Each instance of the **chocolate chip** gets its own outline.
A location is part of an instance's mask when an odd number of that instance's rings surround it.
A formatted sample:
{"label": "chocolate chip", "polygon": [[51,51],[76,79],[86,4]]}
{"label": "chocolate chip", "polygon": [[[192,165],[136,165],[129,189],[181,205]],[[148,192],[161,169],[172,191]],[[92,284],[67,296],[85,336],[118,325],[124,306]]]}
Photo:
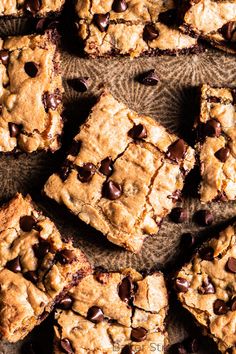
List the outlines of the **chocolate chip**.
{"label": "chocolate chip", "polygon": [[25,272],[24,275],[25,278],[30,281],[34,284],[36,284],[38,280],[38,276],[36,271],[27,271],[29,272]]}
{"label": "chocolate chip", "polygon": [[107,29],[109,25],[110,19],[110,14],[108,13],[104,14],[95,14],[93,19],[95,24],[101,32],[105,32]]}
{"label": "chocolate chip", "polygon": [[147,24],[144,28],[143,37],[145,41],[151,41],[155,39],[159,36],[159,30],[155,28],[155,26],[151,24]]}
{"label": "chocolate chip", "polygon": [[230,307],[231,311],[236,311],[236,297],[233,297],[230,301]]}
{"label": "chocolate chip", "polygon": [[71,171],[71,162],[68,160],[66,160],[62,166],[59,173],[61,179],[64,181],[67,179]]}
{"label": "chocolate chip", "polygon": [[229,257],[229,258],[226,265],[226,270],[232,273],[236,273],[236,258],[232,257]]}
{"label": "chocolate chip", "polygon": [[127,345],[122,349],[121,354],[135,354],[135,352],[133,351],[131,346]]}
{"label": "chocolate chip", "polygon": [[186,293],[188,290],[190,286],[189,282],[185,279],[181,277],[177,278],[176,277],[175,283],[175,287],[178,292],[182,292]]}
{"label": "chocolate chip", "polygon": [[10,131],[10,137],[14,137],[14,138],[18,136],[20,134],[22,127],[21,125],[18,125],[14,123],[9,122],[11,123],[8,123],[9,133]]}
{"label": "chocolate chip", "polygon": [[158,21],[168,26],[169,26],[173,25],[176,21],[177,16],[177,12],[176,9],[171,9],[164,12],[162,12],[159,14]]}
{"label": "chocolate chip", "polygon": [[97,306],[92,306],[94,307],[89,308],[87,315],[87,319],[94,323],[99,323],[103,321],[104,320],[104,316],[103,312],[101,308]]}
{"label": "chocolate chip", "polygon": [[78,154],[80,150],[82,143],[83,142],[79,141],[74,140],[68,152],[69,155],[76,157]]}
{"label": "chocolate chip", "polygon": [[146,127],[141,124],[137,124],[139,125],[134,125],[133,128],[130,129],[128,133],[129,136],[134,139],[143,139],[147,137],[147,132]]}
{"label": "chocolate chip", "polygon": [[174,207],[176,208],[173,208],[170,214],[170,219],[176,223],[181,223],[186,222],[188,218],[188,214],[187,209],[179,207]]}
{"label": "chocolate chip", "polygon": [[15,258],[16,259],[11,260],[6,263],[6,268],[10,270],[15,273],[20,272],[21,272],[21,267],[20,260],[19,256]]}
{"label": "chocolate chip", "polygon": [[39,75],[39,65],[37,63],[30,61],[32,62],[26,62],[24,66],[24,71],[25,69],[26,74],[32,78],[33,78]]}
{"label": "chocolate chip", "polygon": [[227,148],[222,148],[218,150],[215,154],[215,155],[220,161],[224,163],[228,158],[230,154],[230,149],[226,147]]}
{"label": "chocolate chip", "polygon": [[218,299],[214,302],[213,307],[214,313],[217,315],[222,315],[227,313],[228,312],[228,308],[226,303],[222,300]]}
{"label": "chocolate chip", "polygon": [[60,344],[62,349],[63,349],[64,352],[70,354],[74,354],[74,352],[72,348],[72,346],[69,340],[70,339],[64,338],[66,339],[61,340]]}
{"label": "chocolate chip", "polygon": [[68,80],[68,81],[71,87],[77,91],[82,92],[86,92],[88,90],[89,86],[89,81],[90,83],[89,77],[79,77],[74,79]]}
{"label": "chocolate chip", "polygon": [[61,250],[58,254],[58,259],[61,264],[69,264],[75,261],[76,259],[76,257],[74,251],[68,249],[65,249]]}
{"label": "chocolate chip", "polygon": [[199,349],[199,340],[198,342],[197,338],[188,338],[184,340],[184,345],[187,350],[188,353],[196,353]]}
{"label": "chocolate chip", "polygon": [[195,221],[201,226],[208,226],[212,224],[214,220],[212,213],[208,210],[206,210],[202,209],[202,210],[197,211],[194,216]]}
{"label": "chocolate chip", "polygon": [[236,30],[236,21],[231,21],[227,23],[221,28],[221,30],[220,31],[225,39],[229,41],[231,40]]}
{"label": "chocolate chip", "polygon": [[42,1],[40,0],[26,0],[25,3],[25,10],[33,14],[36,14],[40,9],[42,5]]}
{"label": "chocolate chip", "polygon": [[111,157],[109,157],[105,158],[105,159],[101,161],[101,165],[99,171],[106,176],[110,176],[113,172],[113,163]]}
{"label": "chocolate chip", "polygon": [[115,0],[113,1],[112,10],[117,13],[125,12],[127,10],[128,6],[126,0]]}
{"label": "chocolate chip", "polygon": [[9,61],[9,51],[7,50],[2,49],[4,50],[0,50],[0,59],[3,65],[7,65]]}
{"label": "chocolate chip", "polygon": [[140,75],[139,74],[138,81],[142,84],[143,84],[147,86],[154,86],[158,84],[159,80],[158,76],[156,74],[154,69],[152,69],[148,71]]}
{"label": "chocolate chip", "polygon": [[195,237],[190,233],[186,233],[182,235],[181,238],[180,244],[181,248],[185,250],[189,250],[190,247],[191,249],[193,245],[194,247],[195,241]]}
{"label": "chocolate chip", "polygon": [[60,302],[58,305],[59,308],[64,310],[68,310],[71,309],[73,303],[73,299],[68,295],[66,295]]}
{"label": "chocolate chip", "polygon": [[141,327],[136,327],[138,328],[133,328],[131,332],[131,339],[135,342],[140,342],[145,340],[147,336],[147,330],[145,328]]}
{"label": "chocolate chip", "polygon": [[22,231],[26,232],[30,232],[36,224],[36,221],[33,216],[27,215],[26,215],[20,218],[20,227],[22,230]]}
{"label": "chocolate chip", "polygon": [[48,253],[53,251],[50,243],[46,241],[41,241],[38,243],[33,245],[33,249],[36,257],[39,259],[43,259]]}
{"label": "chocolate chip", "polygon": [[221,134],[221,126],[220,122],[215,119],[210,119],[205,125],[204,130],[205,136],[214,137],[219,137]]}
{"label": "chocolate chip", "polygon": [[79,180],[83,183],[89,182],[92,178],[96,171],[96,168],[94,164],[90,163],[86,163],[82,166],[77,168],[78,172],[78,176]]}
{"label": "chocolate chip", "polygon": [[115,200],[121,197],[122,191],[121,187],[117,183],[112,181],[109,181],[104,183],[102,193],[103,197],[104,197],[111,200]]}
{"label": "chocolate chip", "polygon": [[203,295],[210,294],[214,294],[215,292],[215,288],[213,284],[211,283],[209,279],[208,279],[204,281],[203,281],[202,285],[198,290],[199,293]]}
{"label": "chocolate chip", "polygon": [[43,95],[42,100],[46,111],[48,111],[50,109],[55,110],[61,102],[61,97],[59,97],[59,94],[54,94],[47,92],[46,91]]}
{"label": "chocolate chip", "polygon": [[167,153],[167,157],[173,161],[178,162],[183,159],[184,159],[186,152],[186,145],[183,139],[178,139],[178,140],[171,144],[168,149]]}
{"label": "chocolate chip", "polygon": [[211,247],[204,247],[206,248],[202,248],[199,252],[199,255],[202,260],[211,261],[214,259],[214,249]]}
{"label": "chocolate chip", "polygon": [[121,299],[123,301],[127,303],[128,303],[131,298],[132,292],[132,284],[131,279],[128,275],[128,277],[125,277],[120,284],[118,290],[119,296]]}

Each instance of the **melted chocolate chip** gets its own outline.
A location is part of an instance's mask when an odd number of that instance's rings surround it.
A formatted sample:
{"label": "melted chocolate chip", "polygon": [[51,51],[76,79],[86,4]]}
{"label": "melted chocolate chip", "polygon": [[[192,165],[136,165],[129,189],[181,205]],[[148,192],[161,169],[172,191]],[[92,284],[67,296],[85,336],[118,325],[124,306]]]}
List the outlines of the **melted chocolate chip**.
{"label": "melted chocolate chip", "polygon": [[96,168],[94,164],[90,163],[86,163],[81,167],[79,167],[77,168],[78,172],[78,179],[83,183],[89,182],[92,178],[96,171]]}
{"label": "melted chocolate chip", "polygon": [[105,158],[105,159],[101,161],[101,165],[99,171],[106,176],[110,176],[113,172],[113,163],[111,157],[109,157]]}
{"label": "melted chocolate chip", "polygon": [[102,193],[103,197],[104,197],[111,200],[115,200],[119,198],[122,194],[122,190],[120,186],[115,182],[111,181],[109,181],[104,183]]}
{"label": "melted chocolate chip", "polygon": [[128,7],[126,0],[115,0],[113,1],[112,10],[117,13],[121,13],[126,11]]}
{"label": "melted chocolate chip", "polygon": [[158,21],[168,26],[170,26],[176,23],[177,13],[176,9],[171,9],[164,12],[162,12],[159,14]]}
{"label": "melted chocolate chip", "polygon": [[42,1],[40,0],[26,0],[25,5],[25,10],[31,13],[31,14],[35,14],[40,10],[42,5]]}
{"label": "melted chocolate chip", "polygon": [[26,215],[20,218],[20,227],[22,230],[22,231],[26,232],[30,232],[36,224],[36,221],[33,216],[27,215]]}
{"label": "melted chocolate chip", "polygon": [[15,273],[20,272],[21,272],[21,267],[20,260],[19,256],[15,258],[16,259],[11,260],[6,263],[6,268],[10,270]]}
{"label": "melted chocolate chip", "polygon": [[147,41],[151,41],[155,39],[159,36],[159,30],[155,28],[155,26],[151,24],[147,24],[144,29],[143,36],[144,40]]}
{"label": "melted chocolate chip", "polygon": [[61,98],[58,94],[54,94],[47,92],[46,91],[43,95],[42,99],[45,109],[46,113],[49,109],[55,110],[61,102]]}
{"label": "melted chocolate chip", "polygon": [[72,348],[72,346],[69,340],[70,339],[64,338],[66,339],[61,340],[60,344],[62,349],[64,349],[62,350],[69,354],[73,354],[74,352]]}
{"label": "melted chocolate chip", "polygon": [[0,59],[3,65],[7,65],[9,61],[9,51],[4,49],[2,50],[0,50]]}
{"label": "melted chocolate chip", "polygon": [[141,124],[137,124],[139,125],[134,125],[133,128],[130,129],[128,133],[129,136],[133,139],[143,139],[147,137],[147,132],[146,127]]}
{"label": "melted chocolate chip", "polygon": [[194,246],[195,242],[195,237],[190,233],[186,233],[181,236],[181,238],[180,245],[182,249],[187,250],[188,250]]}
{"label": "melted chocolate chip", "polygon": [[227,304],[222,300],[218,299],[214,302],[213,307],[214,313],[217,315],[222,315],[227,313],[228,312],[228,308]]}
{"label": "melted chocolate chip", "polygon": [[131,340],[133,340],[135,342],[141,342],[145,340],[147,336],[147,330],[145,328],[141,327],[136,327],[138,328],[133,328],[131,332]]}
{"label": "melted chocolate chip", "polygon": [[73,299],[68,295],[66,295],[60,302],[58,305],[59,308],[64,310],[68,310],[71,309],[73,303]]}
{"label": "melted chocolate chip", "polygon": [[236,258],[232,257],[229,257],[229,258],[226,264],[226,270],[232,273],[236,273]]}
{"label": "melted chocolate chip", "polygon": [[64,181],[67,179],[71,171],[71,162],[68,160],[66,160],[62,166],[59,173],[61,179]]}
{"label": "melted chocolate chip", "polygon": [[167,153],[167,157],[173,161],[178,162],[183,159],[184,159],[186,152],[186,146],[185,142],[181,139],[178,139],[178,140],[171,144],[168,149]]}
{"label": "melted chocolate chip", "polygon": [[69,155],[76,157],[78,154],[80,150],[82,143],[83,142],[79,141],[74,140],[68,152]]}
{"label": "melted chocolate chip", "polygon": [[231,311],[236,311],[236,297],[233,297],[230,301],[230,307]]}
{"label": "melted chocolate chip", "polygon": [[221,28],[221,30],[220,31],[225,39],[228,41],[231,41],[236,30],[236,21],[231,21],[227,23]]}
{"label": "melted chocolate chip", "polygon": [[50,243],[46,241],[42,241],[34,245],[33,248],[35,255],[38,259],[43,259],[48,253],[52,252],[52,247]]}
{"label": "melted chocolate chip", "polygon": [[202,285],[199,289],[198,292],[203,295],[210,294],[214,294],[215,292],[215,288],[213,284],[209,281],[209,279],[208,279],[204,281],[203,281]]}
{"label": "melted chocolate chip", "polygon": [[8,123],[9,133],[10,131],[10,137],[14,137],[15,138],[20,134],[22,127],[22,125],[18,125],[14,123]]}
{"label": "melted chocolate chip", "polygon": [[104,315],[102,309],[97,306],[92,306],[94,307],[89,308],[87,315],[87,319],[94,323],[99,323],[103,321],[104,319]]}
{"label": "melted chocolate chip", "polygon": [[104,14],[95,14],[93,19],[95,24],[101,32],[105,32],[107,29],[109,25],[110,19],[110,14],[108,13]]}
{"label": "melted chocolate chip", "polygon": [[130,301],[132,293],[132,284],[131,279],[128,275],[128,277],[125,277],[120,284],[118,290],[119,296],[121,299],[123,301],[127,303]]}
{"label": "melted chocolate chip", "polygon": [[170,214],[170,217],[173,222],[177,223],[181,223],[186,222],[188,218],[188,214],[187,209],[179,207],[174,207],[176,208],[173,208]]}
{"label": "melted chocolate chip", "polygon": [[76,259],[76,257],[73,251],[68,249],[65,249],[61,250],[58,254],[58,259],[61,264],[69,264],[75,261]]}
{"label": "melted chocolate chip", "polygon": [[211,261],[214,259],[214,249],[211,247],[204,247],[206,248],[202,248],[199,252],[199,255],[202,260]]}
{"label": "melted chocolate chip", "polygon": [[224,148],[222,148],[218,150],[215,154],[215,155],[217,158],[219,160],[224,163],[228,158],[230,154],[230,149],[226,147]]}
{"label": "melted chocolate chip", "polygon": [[138,80],[141,84],[148,86],[154,86],[158,84],[159,80],[158,76],[156,74],[154,69],[152,69],[148,71],[143,73],[144,74],[139,75]]}
{"label": "melted chocolate chip", "polygon": [[133,351],[131,346],[127,345],[122,349],[121,354],[135,354],[135,352]]}
{"label": "melted chocolate chip", "polygon": [[34,284],[36,284],[38,280],[38,276],[36,271],[29,271],[25,273],[24,272],[24,277],[28,280],[32,282]]}
{"label": "melted chocolate chip", "polygon": [[39,65],[37,63],[30,61],[32,62],[26,62],[24,66],[24,71],[25,69],[26,74],[32,78],[33,78],[39,75]]}
{"label": "melted chocolate chip", "polygon": [[179,292],[185,292],[183,293],[187,292],[190,286],[189,282],[185,279],[181,277],[177,278],[176,277],[175,286],[176,290]]}
{"label": "melted chocolate chip", "polygon": [[205,125],[204,130],[205,136],[214,137],[219,137],[221,134],[221,126],[220,122],[215,119],[210,119]]}
{"label": "melted chocolate chip", "polygon": [[201,226],[208,226],[212,224],[214,220],[212,213],[208,210],[206,210],[202,209],[202,210],[197,211],[194,216],[194,218],[197,224]]}

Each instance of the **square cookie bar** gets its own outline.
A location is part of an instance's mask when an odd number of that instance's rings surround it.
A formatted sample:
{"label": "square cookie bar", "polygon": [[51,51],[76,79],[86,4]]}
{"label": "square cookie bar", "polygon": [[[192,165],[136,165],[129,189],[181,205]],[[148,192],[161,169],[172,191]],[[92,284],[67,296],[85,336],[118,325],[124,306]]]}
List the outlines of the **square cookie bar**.
{"label": "square cookie bar", "polygon": [[60,305],[61,309],[56,311],[55,340],[54,354],[70,353],[71,354],[100,353],[113,354],[111,353],[131,354],[135,353],[149,354],[153,353],[164,354],[164,349],[167,343],[167,336],[164,323],[168,305],[167,298],[167,292],[162,274],[156,273],[144,277],[139,273],[132,269],[127,269],[123,271],[111,273],[96,273],[83,279],[79,285],[71,290]]}
{"label": "square cookie bar", "polygon": [[79,134],[75,138],[67,159],[60,173],[52,175],[46,183],[44,190],[47,196],[65,205],[82,220],[100,231],[112,242],[134,252],[139,252],[146,236],[157,233],[162,220],[171,210],[183,187],[185,175],[193,168],[195,161],[193,149],[175,135],[170,133],[153,119],[136,113],[117,100],[109,92],[104,92],[97,103],[93,108],[86,122],[81,126]]}
{"label": "square cookie bar", "polygon": [[56,14],[60,13],[65,2],[65,0],[9,0],[0,1],[0,16],[16,17],[29,16],[29,15],[34,16],[44,17],[52,14]]}
{"label": "square cookie bar", "polygon": [[24,199],[20,193],[7,204],[0,209],[0,309],[1,313],[0,320],[0,331],[1,337],[11,342],[15,342],[23,338],[37,325],[46,318],[57,302],[58,302],[64,297],[66,292],[84,276],[90,274],[90,266],[87,260],[83,254],[79,249],[74,248],[71,242],[66,243],[62,241],[61,237],[53,222],[36,210],[29,196]]}
{"label": "square cookie bar", "polygon": [[222,231],[218,237],[212,239],[200,249],[198,253],[193,258],[190,263],[184,266],[179,273],[175,281],[175,285],[179,299],[184,307],[194,316],[198,324],[202,327],[204,334],[209,335],[216,342],[221,353],[236,354],[236,334],[235,330],[236,326],[236,226],[235,224]]}
{"label": "square cookie bar", "polygon": [[213,45],[229,52],[236,53],[236,4],[235,0],[222,0],[218,1],[212,0],[182,0],[182,15],[183,21],[181,28],[185,33],[195,37],[199,36],[208,41]]}
{"label": "square cookie bar", "polygon": [[156,55],[164,53],[169,54],[186,53],[198,51],[197,40],[180,32],[176,25],[177,14],[174,1],[170,0],[166,1],[128,0],[102,0],[94,2],[90,0],[81,2],[77,0],[76,9],[78,20],[78,33],[84,44],[84,49],[86,54],[93,57],[119,55],[128,55],[131,57],[136,57],[143,54]]}
{"label": "square cookie bar", "polygon": [[203,204],[214,200],[223,200],[227,201],[236,199],[236,111],[236,90],[227,88],[213,88],[208,85],[203,85],[201,92],[201,102],[200,115],[196,125],[196,133],[197,141],[196,149],[199,155],[199,159],[202,179],[200,187],[200,197]]}
{"label": "square cookie bar", "polygon": [[54,41],[57,37],[55,31],[50,30],[43,35],[34,35],[18,37],[11,37],[4,40],[0,40],[0,152],[10,152],[17,149],[27,152],[33,152],[37,150],[47,150],[56,151],[60,146],[59,138],[62,132],[63,125],[61,116],[62,106],[61,102],[63,89],[57,47]]}

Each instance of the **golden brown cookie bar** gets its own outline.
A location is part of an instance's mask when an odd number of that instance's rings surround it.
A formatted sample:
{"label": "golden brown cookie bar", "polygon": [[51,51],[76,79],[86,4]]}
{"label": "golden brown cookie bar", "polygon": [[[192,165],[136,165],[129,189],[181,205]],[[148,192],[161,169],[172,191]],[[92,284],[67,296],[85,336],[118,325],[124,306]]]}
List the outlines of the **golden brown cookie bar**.
{"label": "golden brown cookie bar", "polygon": [[105,272],[98,272],[83,279],[77,287],[73,288],[60,304],[62,310],[57,310],[56,315],[54,354],[68,353],[81,354],[89,353],[110,354],[116,353],[127,354],[139,353],[146,354],[156,353],[157,354],[164,354],[164,349],[167,343],[167,336],[164,322],[166,315],[168,305],[167,292],[165,285],[164,279],[161,273],[154,273],[150,275],[144,276],[132,269],[127,269],[123,271],[111,273]]}
{"label": "golden brown cookie bar", "polygon": [[0,309],[1,313],[0,320],[0,333],[3,338],[11,342],[15,342],[23,338],[37,325],[46,318],[57,302],[58,302],[64,297],[66,292],[84,276],[90,274],[90,266],[87,260],[83,254],[79,249],[74,248],[71,242],[66,243],[62,241],[61,237],[53,222],[36,210],[29,196],[23,198],[21,194],[17,194],[11,201],[0,209]]}
{"label": "golden brown cookie bar", "polygon": [[197,143],[196,148],[198,152],[201,170],[201,175],[202,179],[200,187],[200,197],[202,202],[206,203],[216,199],[225,200],[236,200],[236,110],[236,93],[234,89],[224,88],[213,88],[208,85],[203,85],[201,92],[201,101],[200,116],[196,126]]}
{"label": "golden brown cookie bar", "polygon": [[19,149],[26,152],[32,152],[38,150],[49,150],[53,151],[57,150],[60,146],[59,138],[62,132],[63,125],[61,116],[62,106],[61,102],[63,89],[59,63],[59,55],[54,41],[56,34],[54,31],[48,31],[43,35],[36,35],[17,37],[11,37],[4,40],[0,40],[0,152],[10,152],[15,149]]}
{"label": "golden brown cookie bar", "polygon": [[136,113],[117,100],[109,92],[104,92],[97,103],[93,108],[86,122],[81,126],[79,134],[75,137],[73,145],[61,172],[50,177],[44,188],[46,195],[60,203],[64,204],[76,215],[85,222],[99,230],[112,242],[134,252],[138,252],[141,248],[145,237],[157,233],[162,220],[171,210],[183,187],[185,175],[193,168],[195,161],[193,149],[175,135],[170,133],[153,119]]}
{"label": "golden brown cookie bar", "polygon": [[209,335],[217,344],[221,353],[236,354],[236,334],[235,330],[236,326],[236,226],[235,224],[222,231],[218,237],[212,239],[200,249],[198,253],[193,258],[190,263],[184,266],[178,274],[175,281],[175,285],[179,299],[184,307],[193,315],[199,325],[202,327],[204,334]]}
{"label": "golden brown cookie bar", "polygon": [[217,1],[213,0],[182,0],[183,8],[183,23],[181,28],[184,32],[196,37],[200,35],[203,38],[207,40],[212,44],[220,48],[229,52],[236,53],[236,0],[221,0]]}
{"label": "golden brown cookie bar", "polygon": [[51,14],[60,13],[65,2],[65,0],[9,0],[0,1],[0,16],[18,17],[31,15],[36,16],[44,17]]}

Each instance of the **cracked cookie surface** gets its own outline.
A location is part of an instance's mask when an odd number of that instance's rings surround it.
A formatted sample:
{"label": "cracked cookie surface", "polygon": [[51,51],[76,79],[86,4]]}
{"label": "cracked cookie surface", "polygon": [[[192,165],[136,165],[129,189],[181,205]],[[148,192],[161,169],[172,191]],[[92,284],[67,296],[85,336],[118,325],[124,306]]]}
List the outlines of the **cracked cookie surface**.
{"label": "cracked cookie surface", "polygon": [[0,2],[0,16],[6,16],[17,17],[33,15],[34,16],[39,16],[43,17],[53,13],[58,13],[62,10],[65,0],[9,0],[4,0]]}
{"label": "cracked cookie surface", "polygon": [[61,237],[53,222],[35,209],[29,196],[25,198],[18,194],[11,201],[0,209],[0,310],[1,314],[0,319],[0,331],[2,338],[11,342],[15,342],[23,338],[38,324],[47,316],[57,302],[64,296],[66,292],[84,276],[90,273],[90,266],[87,260],[83,254],[79,249],[74,248],[71,242],[66,243],[62,241]]}
{"label": "cracked cookie surface", "polygon": [[134,252],[139,252],[146,236],[154,234],[158,231],[162,218],[168,214],[183,187],[185,175],[193,168],[195,161],[193,149],[175,135],[170,133],[166,129],[151,118],[137,114],[118,101],[109,92],[104,92],[97,103],[93,108],[87,120],[81,127],[79,134],[75,137],[73,145],[60,173],[52,175],[47,182],[44,188],[46,195],[60,203],[64,204],[78,217],[100,231],[112,242]]}
{"label": "cracked cookie surface", "polygon": [[54,31],[49,31],[44,35],[36,35],[17,37],[10,37],[4,40],[0,40],[0,152],[10,152],[16,149],[31,153],[37,150],[49,150],[54,151],[60,148],[60,143],[59,138],[62,132],[63,123],[61,116],[62,106],[61,102],[63,89],[59,65],[59,54],[53,40],[55,35]]}
{"label": "cracked cookie surface", "polygon": [[107,354],[118,353],[137,353],[141,354],[158,353],[164,353],[164,349],[167,343],[167,336],[164,322],[168,306],[166,289],[164,279],[161,273],[154,273],[150,275],[144,276],[132,269],[127,269],[123,271],[111,273],[105,272],[95,272],[95,274],[84,278],[77,287],[73,288],[61,304],[62,308],[66,303],[66,309],[56,311],[55,342],[54,354],[60,354],[63,352],[78,354],[93,353]]}
{"label": "cracked cookie surface", "polygon": [[200,187],[200,197],[202,202],[206,203],[216,199],[225,200],[236,200],[236,100],[236,92],[234,89],[222,88],[213,88],[208,85],[203,85],[201,92],[201,100],[200,117],[196,125],[196,134],[198,141],[196,146],[199,156],[201,171],[201,175],[202,179]]}
{"label": "cracked cookie surface", "polygon": [[183,267],[176,277],[175,284],[179,299],[184,307],[191,313],[202,328],[204,333],[212,337],[217,344],[219,349],[223,353],[236,353],[236,258],[236,227],[235,224],[221,232],[217,238],[212,239],[199,250],[198,254],[194,256],[190,263]]}

